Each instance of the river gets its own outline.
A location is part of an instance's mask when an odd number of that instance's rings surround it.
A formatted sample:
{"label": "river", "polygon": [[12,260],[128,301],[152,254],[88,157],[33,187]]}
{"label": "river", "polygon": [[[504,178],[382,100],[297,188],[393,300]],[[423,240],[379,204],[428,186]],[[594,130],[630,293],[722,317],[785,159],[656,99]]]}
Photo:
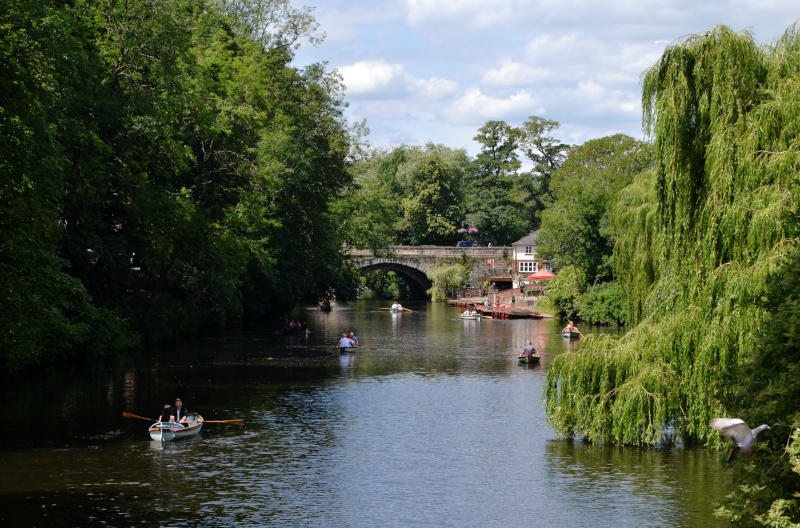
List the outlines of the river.
{"label": "river", "polygon": [[[145,352],[133,359],[107,359],[89,368],[52,370],[34,379],[9,380],[0,390],[0,526],[361,526],[636,527],[725,526],[712,515],[714,504],[732,488],[719,453],[699,448],[642,449],[590,445],[558,438],[546,422],[542,398],[548,362],[572,345],[556,334],[558,321],[458,320],[458,309],[439,304],[410,304],[414,311],[395,315],[378,309],[378,301],[365,301],[325,312],[307,310],[303,315],[312,331],[307,341],[265,329],[185,341],[165,350]],[[246,425],[205,424],[199,436],[174,442],[152,442],[146,432],[147,422],[122,418],[122,410],[151,417],[176,396],[209,420],[243,418]],[[362,346],[357,354],[340,355],[331,347],[342,330],[356,330]],[[539,367],[520,366],[513,355],[530,338],[544,356]]]}

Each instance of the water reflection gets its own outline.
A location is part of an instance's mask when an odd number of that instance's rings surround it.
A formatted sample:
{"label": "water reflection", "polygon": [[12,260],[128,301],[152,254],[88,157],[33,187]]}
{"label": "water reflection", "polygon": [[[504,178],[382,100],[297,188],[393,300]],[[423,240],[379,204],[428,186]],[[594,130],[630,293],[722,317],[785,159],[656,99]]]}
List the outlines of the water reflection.
{"label": "water reflection", "polygon": [[[161,353],[149,353],[126,364],[98,365],[83,372],[55,373],[1,388],[0,449],[0,522],[4,524],[71,525],[117,524],[327,526],[697,526],[720,525],[711,515],[713,501],[723,496],[729,487],[715,453],[679,449],[664,451],[599,447],[558,440],[545,422],[542,395],[548,361],[567,348],[556,321],[459,320],[457,309],[439,305],[416,305],[413,312],[393,314],[378,309],[379,303],[363,303],[350,310],[337,305],[332,312],[305,311],[312,332],[305,345],[270,328],[251,329],[242,334],[197,340]],[[150,442],[145,422],[121,419],[123,409],[148,416],[177,395],[208,419],[245,418],[245,427],[208,423],[197,437],[171,443]],[[356,354],[340,354],[333,347],[342,331],[356,331],[362,345]],[[540,366],[520,366],[515,356],[529,338],[543,355]]]}

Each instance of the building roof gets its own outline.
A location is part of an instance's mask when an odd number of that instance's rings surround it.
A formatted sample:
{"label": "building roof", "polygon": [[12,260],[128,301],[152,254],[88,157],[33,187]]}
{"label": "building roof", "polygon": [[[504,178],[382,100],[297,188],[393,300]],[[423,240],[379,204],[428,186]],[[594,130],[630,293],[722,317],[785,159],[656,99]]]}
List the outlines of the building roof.
{"label": "building roof", "polygon": [[538,237],[539,229],[530,233],[524,237],[517,241],[512,243],[512,246],[531,246],[536,245]]}

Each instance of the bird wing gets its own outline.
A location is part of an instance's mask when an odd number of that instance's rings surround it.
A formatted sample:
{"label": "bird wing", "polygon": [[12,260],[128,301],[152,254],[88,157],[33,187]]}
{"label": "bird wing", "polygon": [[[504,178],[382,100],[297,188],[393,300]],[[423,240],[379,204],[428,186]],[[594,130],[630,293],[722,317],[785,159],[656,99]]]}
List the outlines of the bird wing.
{"label": "bird wing", "polygon": [[745,422],[738,418],[714,418],[709,422],[709,426],[716,430],[721,431],[725,428],[732,425],[739,424],[744,424]]}
{"label": "bird wing", "polygon": [[751,430],[743,420],[736,418],[717,418],[710,421],[709,425],[720,432],[721,436],[733,439],[735,443],[741,447],[745,448],[752,443],[753,438],[753,434]]}
{"label": "bird wing", "polygon": [[740,424],[735,424],[724,428],[721,432],[722,436],[733,439],[736,443],[736,444],[746,450],[753,442],[753,435],[751,429],[746,424],[742,423]]}

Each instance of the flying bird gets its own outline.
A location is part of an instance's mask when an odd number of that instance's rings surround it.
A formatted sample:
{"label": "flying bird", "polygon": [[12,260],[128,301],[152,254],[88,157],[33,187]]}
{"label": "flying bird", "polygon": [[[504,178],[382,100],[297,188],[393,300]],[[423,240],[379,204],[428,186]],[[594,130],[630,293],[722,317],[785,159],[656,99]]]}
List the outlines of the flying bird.
{"label": "flying bird", "polygon": [[709,425],[712,428],[718,430],[723,437],[731,438],[734,441],[735,445],[729,457],[728,462],[732,461],[740,452],[750,452],[759,434],[766,429],[772,429],[769,425],[763,424],[754,429],[750,429],[748,425],[742,420],[738,418],[715,418],[710,420]]}

